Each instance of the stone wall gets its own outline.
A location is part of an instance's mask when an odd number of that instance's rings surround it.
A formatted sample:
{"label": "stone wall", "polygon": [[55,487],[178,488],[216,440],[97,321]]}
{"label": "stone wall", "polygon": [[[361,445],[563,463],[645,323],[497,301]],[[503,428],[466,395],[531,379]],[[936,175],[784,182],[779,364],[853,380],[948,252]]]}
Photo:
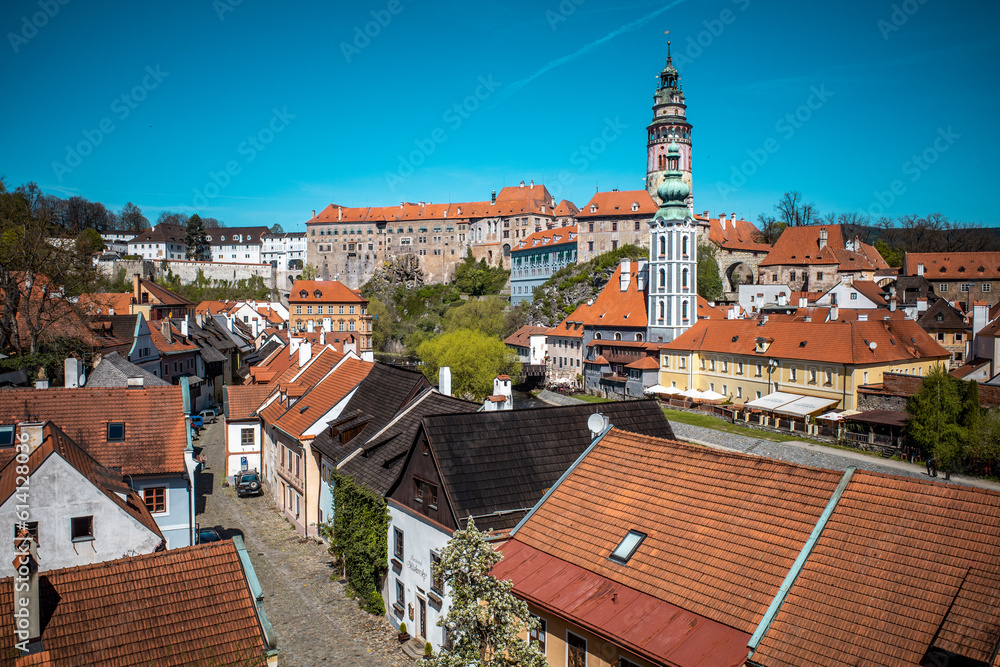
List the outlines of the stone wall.
{"label": "stone wall", "polygon": [[269,264],[229,263],[220,263],[197,261],[170,260],[164,261],[140,260],[120,260],[112,262],[98,262],[97,269],[112,278],[116,277],[120,270],[124,269],[126,278],[138,273],[144,278],[156,280],[170,272],[179,277],[183,285],[194,282],[200,270],[207,279],[228,281],[247,280],[255,276],[263,278],[265,285],[272,289],[276,287],[276,269]]}

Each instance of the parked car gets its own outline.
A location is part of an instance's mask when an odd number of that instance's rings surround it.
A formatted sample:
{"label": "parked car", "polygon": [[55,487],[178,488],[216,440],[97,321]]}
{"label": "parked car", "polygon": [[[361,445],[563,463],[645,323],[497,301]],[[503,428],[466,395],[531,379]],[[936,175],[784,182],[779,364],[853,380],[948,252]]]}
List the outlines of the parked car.
{"label": "parked car", "polygon": [[196,533],[196,544],[208,543],[221,541],[221,537],[217,531],[213,529],[199,529]]}
{"label": "parked car", "polygon": [[207,408],[200,411],[199,415],[205,423],[214,423],[218,415],[217,409],[213,408]]}
{"label": "parked car", "polygon": [[191,418],[191,424],[193,428],[200,431],[204,426],[204,421],[201,415],[193,415]]}
{"label": "parked car", "polygon": [[263,490],[259,474],[256,470],[242,471],[236,474],[236,492],[238,497],[244,497],[250,495],[263,495]]}

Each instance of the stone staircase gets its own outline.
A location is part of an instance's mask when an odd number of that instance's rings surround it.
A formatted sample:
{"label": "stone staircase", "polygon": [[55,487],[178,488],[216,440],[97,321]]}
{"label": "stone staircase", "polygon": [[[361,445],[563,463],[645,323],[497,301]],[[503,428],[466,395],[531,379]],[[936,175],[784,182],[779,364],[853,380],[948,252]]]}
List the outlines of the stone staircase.
{"label": "stone staircase", "polygon": [[408,657],[414,660],[422,660],[424,656],[424,642],[416,638],[412,638],[402,645],[402,652]]}

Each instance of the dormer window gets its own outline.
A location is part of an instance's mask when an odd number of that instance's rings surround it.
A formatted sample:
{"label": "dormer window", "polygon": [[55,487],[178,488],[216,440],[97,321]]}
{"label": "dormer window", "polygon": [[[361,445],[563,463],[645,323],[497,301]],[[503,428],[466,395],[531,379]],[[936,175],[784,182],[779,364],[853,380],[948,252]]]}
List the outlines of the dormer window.
{"label": "dormer window", "polygon": [[109,422],[107,425],[106,439],[110,442],[119,441],[125,441],[125,427],[124,423],[118,422]]}
{"label": "dormer window", "polygon": [[315,298],[319,298],[322,296],[322,292],[319,290],[315,290],[313,294]]}
{"label": "dormer window", "polygon": [[647,535],[639,531],[634,530],[630,530],[624,537],[615,550],[610,554],[609,558],[614,561],[623,564],[627,563],[634,554]]}
{"label": "dormer window", "polygon": [[300,298],[306,298],[308,294],[307,291],[303,290],[299,292]]}

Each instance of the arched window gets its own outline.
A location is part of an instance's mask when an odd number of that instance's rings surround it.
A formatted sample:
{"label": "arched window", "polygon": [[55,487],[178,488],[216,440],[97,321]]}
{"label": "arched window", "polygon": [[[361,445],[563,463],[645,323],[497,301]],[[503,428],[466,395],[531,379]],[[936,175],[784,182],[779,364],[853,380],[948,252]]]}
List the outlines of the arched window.
{"label": "arched window", "polygon": [[614,336],[614,338],[617,342],[618,341],[622,340],[622,336],[620,332],[616,332]]}
{"label": "arched window", "polygon": [[635,336],[635,340],[639,342],[643,341],[643,337],[642,333],[636,333]]}
{"label": "arched window", "polygon": [[683,300],[682,303],[682,320],[687,322],[688,318],[688,300]]}
{"label": "arched window", "polygon": [[658,318],[661,322],[664,318],[664,301],[660,298],[658,305]]}
{"label": "arched window", "polygon": [[687,290],[688,288],[688,275],[689,271],[686,267],[682,272],[682,289]]}
{"label": "arched window", "polygon": [[602,339],[602,335],[600,332],[596,332],[598,333],[595,333],[595,338],[596,340],[600,340]]}
{"label": "arched window", "polygon": [[666,277],[665,269],[661,268],[659,271],[659,278],[658,289],[662,292],[665,288],[666,284],[665,275]]}
{"label": "arched window", "polygon": [[682,236],[682,255],[686,258],[688,255],[688,240],[689,242],[688,236]]}
{"label": "arched window", "polygon": [[661,235],[659,238],[659,256],[664,258],[665,254],[665,236]]}

